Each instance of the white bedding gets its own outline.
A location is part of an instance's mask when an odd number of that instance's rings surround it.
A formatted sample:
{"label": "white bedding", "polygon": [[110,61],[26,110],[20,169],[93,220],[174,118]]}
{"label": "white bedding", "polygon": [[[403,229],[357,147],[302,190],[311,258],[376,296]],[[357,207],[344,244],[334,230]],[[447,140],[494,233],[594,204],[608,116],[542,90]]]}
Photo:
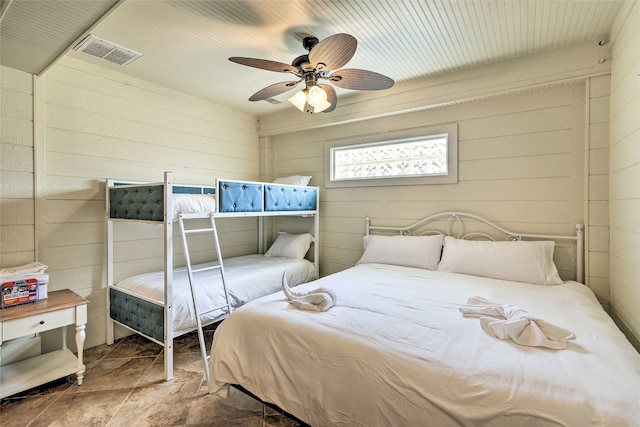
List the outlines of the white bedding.
{"label": "white bedding", "polygon": [[173,195],[173,213],[172,218],[177,219],[180,214],[204,213],[217,212],[216,203],[216,198],[214,195],[204,194],[198,194],[178,193]]}
{"label": "white bedding", "polygon": [[[280,292],[252,301],[233,313],[216,330],[210,359],[212,392],[224,394],[229,384],[240,384],[263,400],[273,403],[314,426],[437,426],[458,425],[508,426],[529,425],[576,426],[631,426],[640,423],[640,356],[617,328],[586,286],[575,282],[554,286],[542,286],[406,267],[377,264],[362,264],[344,271],[301,286],[299,290],[325,287],[334,289],[337,304],[326,312],[297,311]],[[512,341],[494,338],[483,331],[477,318],[464,318],[459,309],[471,295],[502,303],[517,305],[533,315],[574,332],[577,338],[561,350],[520,346]]]}
{"label": "white bedding", "polygon": [[[260,255],[247,255],[224,260],[225,278],[232,307],[238,307],[252,300],[280,289],[282,273],[286,270],[290,283],[295,285],[315,279],[315,269],[312,263],[305,259],[298,260]],[[174,331],[176,335],[193,330],[196,324],[186,268],[174,269],[173,280],[173,297]],[[118,282],[116,286],[161,304],[164,299],[164,273],[160,271],[133,276]],[[208,283],[211,285],[198,287],[197,296],[200,312],[225,304],[220,271],[215,269],[196,273],[196,284]],[[201,320],[205,322],[211,321],[223,314],[222,309],[205,314]],[[193,266],[194,269],[218,263],[208,263]]]}

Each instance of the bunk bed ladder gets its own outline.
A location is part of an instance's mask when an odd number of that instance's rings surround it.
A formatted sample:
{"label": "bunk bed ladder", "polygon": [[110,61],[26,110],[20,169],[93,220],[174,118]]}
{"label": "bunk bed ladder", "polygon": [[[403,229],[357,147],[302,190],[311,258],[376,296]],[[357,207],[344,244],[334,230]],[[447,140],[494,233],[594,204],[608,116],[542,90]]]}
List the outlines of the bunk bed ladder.
{"label": "bunk bed ladder", "polygon": [[[210,382],[209,357],[204,338],[204,333],[202,321],[202,316],[211,312],[226,308],[227,314],[231,313],[231,306],[225,278],[224,268],[214,216],[212,213],[209,217],[211,226],[207,228],[189,229],[185,226],[185,219],[189,218],[189,215],[179,215],[180,230],[182,237],[188,275],[190,286],[193,305],[197,324],[198,334],[202,357],[205,367],[206,378],[208,383]],[[209,270],[216,270],[220,271],[226,304],[216,307],[209,310],[200,312],[195,292],[194,273],[202,272]],[[217,265],[194,269],[192,268],[187,236],[194,234],[205,234],[211,233],[213,238],[218,259]]]}

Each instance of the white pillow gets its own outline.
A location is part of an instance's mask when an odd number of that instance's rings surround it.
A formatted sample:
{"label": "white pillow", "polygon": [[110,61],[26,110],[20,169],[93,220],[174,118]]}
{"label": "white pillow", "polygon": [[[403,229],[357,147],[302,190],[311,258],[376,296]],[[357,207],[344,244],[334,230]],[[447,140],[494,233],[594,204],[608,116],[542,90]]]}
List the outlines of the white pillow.
{"label": "white pillow", "polygon": [[436,269],[441,256],[443,236],[438,234],[429,236],[397,236],[365,235],[363,239],[364,249],[363,257],[356,264],[373,263],[379,263],[420,268],[432,270]]}
{"label": "white pillow", "polygon": [[447,236],[444,240],[443,254],[437,269],[439,271],[467,274],[497,279],[531,283],[541,285],[557,285],[563,283],[559,276],[557,269],[553,261],[555,241],[471,241]]}
{"label": "white pillow", "polygon": [[284,232],[280,232],[275,241],[267,251],[264,256],[272,256],[289,258],[294,259],[303,259],[309,249],[311,244],[314,240],[312,235],[308,233],[302,234],[291,234]]}
{"label": "white pillow", "polygon": [[281,177],[277,178],[272,182],[276,184],[298,185],[303,186],[307,186],[310,181],[311,176],[305,176],[293,175],[295,176]]}

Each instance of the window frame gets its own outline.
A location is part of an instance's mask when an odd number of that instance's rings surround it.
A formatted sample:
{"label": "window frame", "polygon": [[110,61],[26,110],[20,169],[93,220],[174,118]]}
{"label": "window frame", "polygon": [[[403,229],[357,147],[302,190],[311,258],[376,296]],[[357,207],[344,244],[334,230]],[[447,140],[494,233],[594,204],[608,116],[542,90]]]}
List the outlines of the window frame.
{"label": "window frame", "polygon": [[[453,184],[458,182],[458,123],[445,124],[423,127],[393,132],[343,140],[329,141],[325,143],[325,188],[371,187],[380,186],[410,185]],[[434,137],[447,133],[447,174],[411,176],[402,176],[358,179],[354,178],[342,180],[332,180],[332,149],[336,148],[363,145],[391,143],[399,143],[405,140],[410,141],[422,137],[427,138]]]}

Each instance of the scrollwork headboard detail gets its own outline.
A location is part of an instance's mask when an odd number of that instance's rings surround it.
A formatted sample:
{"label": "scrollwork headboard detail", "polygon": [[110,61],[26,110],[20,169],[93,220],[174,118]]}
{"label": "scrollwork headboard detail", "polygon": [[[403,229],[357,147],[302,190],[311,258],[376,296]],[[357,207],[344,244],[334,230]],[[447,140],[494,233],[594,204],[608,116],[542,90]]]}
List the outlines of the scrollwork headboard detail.
{"label": "scrollwork headboard detail", "polygon": [[[503,240],[511,241],[530,240],[546,240],[575,242],[576,248],[575,269],[576,281],[584,284],[584,225],[579,223],[575,225],[576,235],[554,235],[523,233],[513,232],[479,216],[473,214],[460,212],[443,212],[426,217],[406,227],[371,225],[371,218],[366,216],[366,234],[373,232],[384,234],[417,235],[426,235],[441,234],[467,240],[499,240],[485,231],[467,231],[467,225],[475,225],[484,224],[486,228],[493,230],[501,234]],[[442,229],[430,228],[440,221]]]}

